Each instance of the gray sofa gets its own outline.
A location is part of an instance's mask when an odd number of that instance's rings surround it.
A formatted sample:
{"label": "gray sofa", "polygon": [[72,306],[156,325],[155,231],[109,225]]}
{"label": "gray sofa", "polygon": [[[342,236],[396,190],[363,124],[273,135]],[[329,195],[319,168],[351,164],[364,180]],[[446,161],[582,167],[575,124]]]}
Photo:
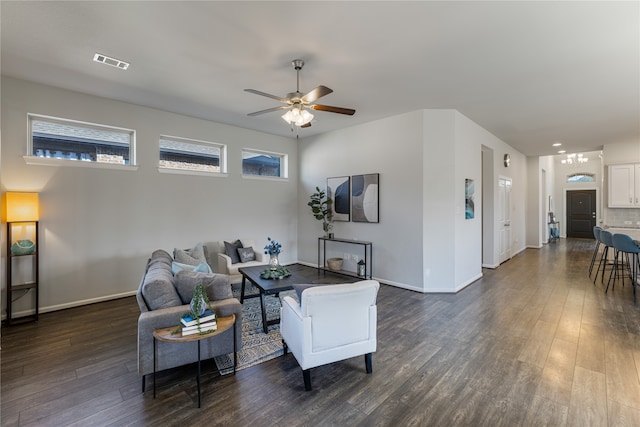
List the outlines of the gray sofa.
{"label": "gray sofa", "polygon": [[[136,295],[141,312],[138,321],[138,372],[142,377],[142,387],[144,392],[145,384],[145,375],[153,373],[153,330],[161,328],[177,326],[181,315],[189,311],[189,304],[196,284],[204,284],[212,308],[218,316],[236,315],[236,332],[237,350],[240,350],[242,343],[242,306],[237,299],[233,298],[228,275],[212,273],[200,273],[192,271],[180,271],[173,275],[172,270],[173,257],[164,250],[156,250],[149,259]],[[171,343],[157,341],[157,355],[158,371],[191,363],[197,362],[197,342]],[[201,342],[201,359],[205,360],[216,356],[233,353],[233,332],[229,331]]]}

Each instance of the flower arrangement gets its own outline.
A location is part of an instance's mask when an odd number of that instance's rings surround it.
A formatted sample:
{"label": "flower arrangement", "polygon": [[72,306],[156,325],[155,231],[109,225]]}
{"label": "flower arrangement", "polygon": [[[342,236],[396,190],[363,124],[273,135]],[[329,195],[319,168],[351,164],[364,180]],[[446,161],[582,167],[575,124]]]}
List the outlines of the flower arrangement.
{"label": "flower arrangement", "polygon": [[268,239],[269,243],[264,247],[265,254],[273,255],[277,255],[280,254],[281,250],[281,244],[274,240],[272,240],[269,236]]}

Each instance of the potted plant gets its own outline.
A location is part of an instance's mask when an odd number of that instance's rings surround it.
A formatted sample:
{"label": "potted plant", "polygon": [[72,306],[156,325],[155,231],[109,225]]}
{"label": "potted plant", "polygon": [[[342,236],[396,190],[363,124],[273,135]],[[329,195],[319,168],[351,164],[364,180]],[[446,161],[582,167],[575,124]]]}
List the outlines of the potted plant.
{"label": "potted plant", "polygon": [[[201,284],[197,284],[194,289],[194,293],[190,305],[190,311],[181,316],[181,324],[184,326],[189,325],[194,321],[198,333],[202,335],[214,331],[215,327],[212,328],[208,326],[206,328],[201,325],[201,317],[205,314],[207,309],[213,312],[210,306],[210,302],[205,287]],[[183,332],[183,337],[185,333],[180,326],[175,330],[171,334]],[[215,314],[211,314],[205,317],[206,319],[211,320],[210,318],[215,318]],[[206,323],[206,325],[210,325],[212,323]]]}
{"label": "potted plant", "polygon": [[332,207],[333,200],[325,194],[327,193],[316,186],[316,192],[311,195],[308,204],[310,207],[314,216],[317,220],[323,221],[323,229],[326,235],[328,236],[333,226]]}

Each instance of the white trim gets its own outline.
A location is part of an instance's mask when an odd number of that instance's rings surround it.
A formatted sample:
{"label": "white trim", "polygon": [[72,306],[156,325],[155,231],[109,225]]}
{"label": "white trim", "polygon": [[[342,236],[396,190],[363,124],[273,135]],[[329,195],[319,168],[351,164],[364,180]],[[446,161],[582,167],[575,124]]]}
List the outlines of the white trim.
{"label": "white trim", "polygon": [[138,165],[129,165],[109,163],[91,162],[78,160],[46,158],[45,157],[29,156],[26,155],[22,157],[28,165],[51,166],[65,166],[89,168],[109,169],[113,170],[134,171],[138,171]]}
{"label": "white trim", "polygon": [[290,180],[287,178],[277,177],[273,176],[253,175],[248,175],[242,174],[242,178],[244,179],[265,180],[287,182]]}
{"label": "white trim", "polygon": [[193,175],[213,177],[220,178],[224,178],[229,177],[227,173],[214,172],[198,171],[186,169],[177,169],[161,167],[157,167],[159,173],[173,174],[184,175]]}
{"label": "white trim", "polygon": [[[178,143],[182,143],[217,148],[219,151],[219,163],[220,172],[215,172],[218,174],[224,175],[228,172],[227,167],[227,145],[215,142],[188,138],[168,135],[160,134],[158,141],[159,152],[161,150],[160,145],[161,140],[173,141]],[[157,167],[167,169],[173,169],[160,166]],[[203,172],[201,171],[193,171],[196,172]],[[188,171],[190,170],[186,169],[184,170]]]}
{"label": "white trim", "polygon": [[[123,298],[136,295],[137,290],[133,291],[130,291],[118,294],[114,294],[100,297],[77,301],[62,304],[39,308],[39,314],[61,310],[101,302]],[[18,317],[35,314],[35,311],[32,309],[14,313],[16,318]],[[6,319],[6,313],[2,315],[2,319]]]}

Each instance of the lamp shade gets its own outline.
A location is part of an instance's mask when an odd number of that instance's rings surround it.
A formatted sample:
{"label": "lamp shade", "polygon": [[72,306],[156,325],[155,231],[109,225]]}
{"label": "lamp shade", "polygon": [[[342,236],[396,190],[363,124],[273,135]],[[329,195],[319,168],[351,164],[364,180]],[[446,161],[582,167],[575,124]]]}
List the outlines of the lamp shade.
{"label": "lamp shade", "polygon": [[24,192],[7,192],[5,201],[6,211],[6,222],[32,221],[39,221],[39,197],[38,193]]}

